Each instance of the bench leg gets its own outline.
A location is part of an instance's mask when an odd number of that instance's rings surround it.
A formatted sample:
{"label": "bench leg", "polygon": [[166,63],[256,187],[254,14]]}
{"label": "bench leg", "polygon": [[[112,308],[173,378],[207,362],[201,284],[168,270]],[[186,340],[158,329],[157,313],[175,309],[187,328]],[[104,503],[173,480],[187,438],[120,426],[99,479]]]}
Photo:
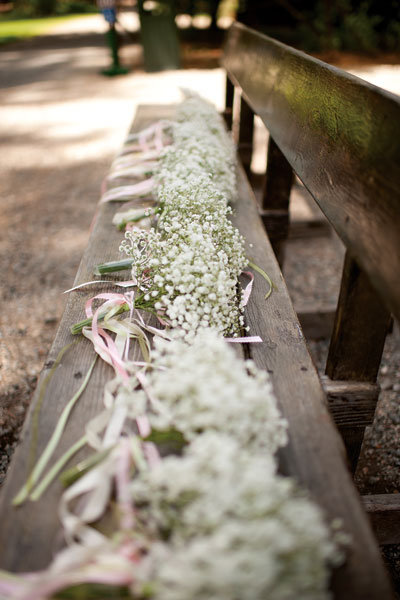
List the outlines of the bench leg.
{"label": "bench leg", "polygon": [[269,237],[274,251],[280,265],[282,268],[284,256],[284,243],[288,237],[289,227],[289,200],[294,177],[292,168],[270,135],[268,146],[268,153],[266,175],[263,192],[262,205],[260,209],[260,214]]}
{"label": "bench leg", "polygon": [[[332,380],[339,380],[375,383],[382,355],[385,340],[391,321],[390,315],[367,278],[350,255],[346,253],[344,264],[341,287],[332,336],[327,360],[326,373]],[[361,447],[365,425],[361,424],[349,429],[343,428],[344,440],[351,456],[352,468],[354,473]]]}
{"label": "bench leg", "polygon": [[252,157],[253,149],[254,116],[254,113],[242,95],[240,103],[240,118],[239,127],[238,150],[239,157],[249,180],[251,180],[251,173],[250,169]]}
{"label": "bench leg", "polygon": [[228,130],[232,130],[233,116],[233,112],[234,90],[234,86],[230,80],[228,76],[226,78],[226,88],[225,105],[225,109],[223,115]]}

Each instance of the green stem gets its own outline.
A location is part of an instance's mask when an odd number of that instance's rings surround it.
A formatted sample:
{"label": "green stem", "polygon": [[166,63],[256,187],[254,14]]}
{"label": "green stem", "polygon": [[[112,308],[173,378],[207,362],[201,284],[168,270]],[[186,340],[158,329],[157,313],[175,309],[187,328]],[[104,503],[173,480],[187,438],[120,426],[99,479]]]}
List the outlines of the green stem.
{"label": "green stem", "polygon": [[[117,227],[119,231],[124,231],[128,223],[136,223],[142,220],[142,219],[149,218],[157,214],[157,211],[151,212],[146,212],[141,214],[133,218],[129,218],[125,219],[120,223],[119,223]],[[115,261],[116,264],[120,263],[125,261]],[[95,268],[97,269],[103,265],[99,265],[99,266]],[[132,259],[124,259],[129,261]],[[131,265],[133,263],[130,263],[130,267]]]}
{"label": "green stem", "polygon": [[124,270],[128,270],[132,267],[133,259],[122,259],[124,260],[114,261],[108,262],[97,265],[94,270],[94,274],[98,276],[105,274],[119,271]]}
{"label": "green stem", "polygon": [[274,286],[273,282],[265,271],[253,262],[249,261],[249,266],[259,273],[268,283],[269,285],[269,289],[266,295],[265,294],[265,299],[268,299],[269,297],[272,293]]}
{"label": "green stem", "polygon": [[44,470],[53,453],[59,442],[72,409],[84,391],[92,373],[97,357],[96,356],[83,381],[79,389],[70,400],[62,412],[55,429],[42,455],[30,475],[26,483],[21,489],[12,502],[15,507],[21,504],[25,501]]}
{"label": "green stem", "polygon": [[[76,335],[82,333],[83,327],[90,327],[92,324],[92,316],[86,319],[75,324],[71,326],[70,331],[72,335]],[[144,298],[144,294],[142,294],[136,298],[135,303],[135,308],[143,310],[157,316],[156,311],[152,308],[150,304],[145,303],[141,304]],[[122,304],[115,312],[113,316],[121,314],[130,310],[129,305],[127,304]],[[103,321],[108,312],[103,313],[98,316],[98,321]]]}
{"label": "green stem", "polygon": [[48,472],[39,485],[35,489],[30,496],[31,501],[38,501],[42,495],[55,478],[60,471],[73,455],[81,449],[87,443],[87,439],[86,435],[81,438],[63,454],[57,462],[53,466]]}
{"label": "green stem", "polygon": [[107,448],[107,449],[93,454],[80,462],[76,465],[67,470],[62,473],[60,479],[64,486],[69,486],[81,477],[87,473],[90,469],[94,467],[101,462],[108,456],[112,448]]}
{"label": "green stem", "polygon": [[[90,327],[92,324],[92,316],[86,319],[74,324],[70,329],[72,335],[76,335],[82,333],[82,329],[85,327]],[[120,314],[126,312],[130,310],[128,304],[124,304],[119,307],[119,310],[115,312],[115,315]],[[105,313],[98,316],[98,321],[103,321],[107,313],[106,311]]]}
{"label": "green stem", "polygon": [[49,372],[44,378],[42,383],[39,388],[38,399],[33,410],[31,429],[32,432],[29,452],[28,471],[29,475],[31,473],[34,466],[38,440],[39,418],[44,400],[46,389],[54,374],[64,355],[71,347],[77,343],[77,339],[75,341],[68,344],[61,349],[56,358]]}

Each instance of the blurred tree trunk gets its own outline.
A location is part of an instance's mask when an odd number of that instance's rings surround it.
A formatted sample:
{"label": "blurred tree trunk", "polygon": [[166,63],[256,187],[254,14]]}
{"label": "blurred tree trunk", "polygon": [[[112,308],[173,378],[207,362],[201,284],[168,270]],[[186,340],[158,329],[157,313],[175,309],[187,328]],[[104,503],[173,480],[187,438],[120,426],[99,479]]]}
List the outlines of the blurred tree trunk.
{"label": "blurred tree trunk", "polygon": [[138,7],[141,29],[141,37],[144,53],[145,70],[149,72],[153,72],[171,69],[178,69],[180,66],[180,51],[178,35],[175,19],[175,5],[174,0],[157,0],[148,8],[145,1],[138,0]]}

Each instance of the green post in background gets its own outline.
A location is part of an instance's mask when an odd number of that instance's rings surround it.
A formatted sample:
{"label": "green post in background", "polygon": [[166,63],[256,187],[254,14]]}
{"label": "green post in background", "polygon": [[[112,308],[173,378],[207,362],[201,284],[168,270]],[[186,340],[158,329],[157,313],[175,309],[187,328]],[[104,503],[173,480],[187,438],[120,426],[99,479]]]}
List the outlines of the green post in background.
{"label": "green post in background", "polygon": [[109,29],[106,35],[108,44],[111,52],[112,63],[110,67],[100,72],[106,76],[114,76],[128,73],[128,69],[120,65],[118,50],[118,35],[115,27],[116,19],[116,13],[115,0],[97,0],[97,4],[109,26]]}
{"label": "green post in background", "polygon": [[118,50],[118,35],[116,29],[114,25],[110,26],[109,30],[106,34],[111,53],[112,63],[109,68],[102,70],[102,74],[108,76],[112,76],[124,74],[128,74],[128,69],[120,65]]}

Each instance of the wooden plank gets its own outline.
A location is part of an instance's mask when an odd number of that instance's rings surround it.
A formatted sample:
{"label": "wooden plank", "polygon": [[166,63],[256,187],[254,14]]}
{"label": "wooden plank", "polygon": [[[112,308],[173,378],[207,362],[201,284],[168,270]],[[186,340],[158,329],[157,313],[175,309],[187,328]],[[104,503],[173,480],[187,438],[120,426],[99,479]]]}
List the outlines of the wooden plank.
{"label": "wooden plank", "polygon": [[349,466],[352,473],[355,474],[363,440],[366,426],[372,424],[379,393],[379,386],[375,384],[371,383],[348,381],[332,381],[326,376],[322,378],[322,384],[327,397],[329,411],[333,418],[339,430],[345,444]]}
{"label": "wooden plank", "polygon": [[[82,309],[87,298],[107,289],[103,286],[91,287],[90,292],[78,291],[70,294],[62,320],[39,381],[22,434],[22,438],[11,463],[1,495],[0,510],[2,525],[0,529],[0,563],[2,568],[18,571],[39,569],[46,566],[59,545],[57,507],[62,485],[56,481],[50,488],[43,499],[36,503],[29,502],[16,509],[9,504],[26,480],[33,466],[42,452],[66,403],[78,388],[94,357],[94,353],[88,340],[74,338],[69,332],[69,326],[85,317]],[[74,409],[73,415],[51,462],[53,462],[84,434],[84,424],[101,410],[102,402],[102,391],[105,381],[113,376],[111,368],[98,360],[87,389]],[[104,204],[97,212],[91,237],[97,244],[91,243],[84,255],[75,280],[75,285],[93,279],[93,266],[99,262],[115,258],[120,236],[111,231],[110,222],[115,208]],[[46,380],[61,350],[72,342],[76,342],[64,355],[46,386]],[[81,451],[79,459],[85,455]]]}
{"label": "wooden plank", "polygon": [[321,379],[322,386],[327,396],[329,410],[338,428],[344,427],[365,426],[372,424],[379,392],[379,385],[362,382],[333,381],[325,376]]}
{"label": "wooden plank", "polygon": [[[56,480],[38,503],[28,502],[16,509],[11,506],[12,499],[26,480],[33,465],[42,452],[66,403],[78,388],[95,355],[91,344],[85,338],[72,336],[69,331],[70,326],[84,317],[84,304],[87,299],[111,287],[101,285],[70,293],[56,337],[39,380],[23,430],[20,443],[13,458],[0,498],[1,525],[0,530],[0,564],[2,568],[14,571],[24,571],[40,569],[48,565],[54,553],[62,545],[57,514],[58,501],[62,491],[61,484]],[[122,235],[111,223],[113,215],[124,203],[111,203],[98,205],[88,246],[83,256],[74,285],[93,280],[93,268],[96,264],[117,258]],[[112,369],[102,361],[98,360],[88,386],[75,408],[62,439],[52,460],[52,464],[84,434],[84,424],[101,411],[104,385],[113,375]],[[171,117],[171,107],[146,107],[138,111],[134,126],[138,131],[152,120]],[[65,353],[46,386],[46,379],[61,350],[72,342],[76,343]],[[84,449],[74,459],[74,464],[87,454]],[[118,292],[121,288],[113,288]]]}
{"label": "wooden plank", "polygon": [[347,468],[343,444],[327,410],[326,401],[317,373],[308,352],[302,332],[291,304],[283,278],[258,215],[258,207],[249,185],[240,170],[239,183],[239,194],[240,200],[237,204],[235,222],[246,239],[246,248],[250,258],[270,275],[275,287],[272,294],[266,302],[263,280],[256,275],[256,284],[246,312],[251,335],[260,335],[264,342],[250,346],[251,356],[259,367],[267,370],[271,377],[283,414],[289,420],[290,432],[289,445],[280,452],[281,471],[292,476],[306,488],[323,509],[328,522],[338,517],[342,519],[344,528],[352,537],[346,563],[334,573],[332,582],[335,598],[357,600],[392,598],[391,590],[374,537]]}
{"label": "wooden plank", "polygon": [[347,252],[345,258],[340,292],[333,331],[326,366],[326,373],[332,380],[345,380],[375,382],[381,360],[383,349],[391,318],[378,295],[365,274]]}
{"label": "wooden plank", "polygon": [[379,494],[377,495],[367,495],[362,497],[362,501],[370,519],[376,536],[381,545],[400,544],[400,494]]}
{"label": "wooden plank", "polygon": [[296,312],[304,334],[307,339],[319,340],[320,339],[329,339],[332,332],[335,315],[335,308],[321,308],[317,310],[313,310],[296,306]]}
{"label": "wooden plank", "polygon": [[400,99],[396,96],[243,26],[236,22],[229,31],[222,62],[234,84],[240,87],[245,98],[255,113],[259,115],[295,172],[317,202],[357,262],[367,274],[389,310],[400,319],[400,268]]}
{"label": "wooden plank", "polygon": [[313,238],[318,237],[326,237],[330,235],[332,230],[328,222],[324,219],[311,219],[307,220],[290,221],[288,239],[292,240]]}

